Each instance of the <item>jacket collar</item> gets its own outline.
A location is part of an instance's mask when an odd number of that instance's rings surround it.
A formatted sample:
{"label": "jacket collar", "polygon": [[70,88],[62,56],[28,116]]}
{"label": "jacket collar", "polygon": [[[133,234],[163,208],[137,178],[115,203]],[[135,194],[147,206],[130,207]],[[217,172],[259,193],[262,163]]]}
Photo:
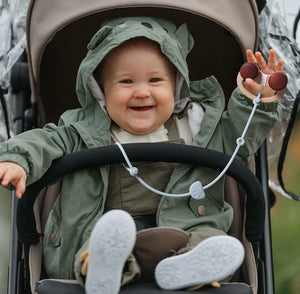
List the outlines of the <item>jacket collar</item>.
{"label": "jacket collar", "polygon": [[194,137],[193,144],[194,145],[206,148],[220,120],[224,110],[225,106],[225,97],[222,89],[215,77],[212,76],[200,81],[195,81],[190,83],[191,93],[191,99],[195,102],[199,103],[203,107],[205,114],[201,125],[201,129],[199,133]]}

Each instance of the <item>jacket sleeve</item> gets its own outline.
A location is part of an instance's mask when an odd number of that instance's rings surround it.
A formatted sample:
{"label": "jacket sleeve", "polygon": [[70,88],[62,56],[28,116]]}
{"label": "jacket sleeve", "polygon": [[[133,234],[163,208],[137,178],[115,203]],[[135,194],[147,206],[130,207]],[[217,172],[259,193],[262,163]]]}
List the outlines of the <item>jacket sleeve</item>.
{"label": "jacket sleeve", "polygon": [[72,127],[63,126],[59,127],[52,123],[47,125],[42,129],[36,129],[22,133],[0,144],[0,162],[7,161],[16,162],[24,168],[27,174],[27,186],[40,178],[50,166],[53,160],[58,158],[68,153],[71,153],[77,137],[73,135],[76,131],[72,129]]}
{"label": "jacket sleeve", "polygon": [[[233,93],[229,101],[227,109],[223,114],[221,121],[223,135],[223,146],[226,154],[232,154],[236,147],[236,142],[237,138],[241,137],[253,107],[253,101],[242,94],[238,88]],[[278,102],[274,102],[270,103],[260,103],[255,112],[245,137],[245,144],[239,148],[238,157],[245,162],[256,152],[261,145],[276,122],[280,119],[281,113],[281,109]]]}

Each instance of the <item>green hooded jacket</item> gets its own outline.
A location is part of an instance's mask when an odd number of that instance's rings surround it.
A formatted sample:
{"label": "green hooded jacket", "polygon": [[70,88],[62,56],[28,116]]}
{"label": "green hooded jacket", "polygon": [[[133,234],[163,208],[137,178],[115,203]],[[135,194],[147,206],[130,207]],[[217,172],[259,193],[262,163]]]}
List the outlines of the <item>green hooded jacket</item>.
{"label": "green hooded jacket", "polygon": [[[165,20],[145,17],[136,18],[120,18],[106,22],[89,43],[87,56],[81,63],[78,73],[76,90],[82,108],[67,111],[61,116],[58,125],[50,123],[43,128],[29,131],[14,137],[0,145],[0,161],[13,161],[23,166],[27,173],[27,185],[36,181],[46,172],[53,160],[70,153],[89,148],[111,145],[110,127],[111,121],[106,112],[92,95],[87,84],[89,78],[105,56],[114,48],[129,39],[142,36],[159,43],[162,53],[168,57],[183,78],[183,84],[180,90],[179,99],[189,97],[192,101],[200,104],[205,112],[200,131],[193,139],[192,145],[213,149],[231,155],[236,147],[236,139],[241,135],[252,108],[252,101],[241,94],[238,89],[234,91],[225,112],[225,99],[222,89],[213,76],[200,81],[189,82],[186,56],[194,44],[185,24],[179,27]],[[80,171],[63,177],[61,192],[49,216],[44,233],[43,248],[45,268],[50,278],[74,278],[73,267],[74,256],[90,234],[96,222],[102,215],[107,194],[109,175],[109,166]],[[232,222],[233,210],[224,200],[224,181],[221,180],[206,191],[206,197],[200,201],[189,197],[177,198],[162,197],[157,212],[157,225],[177,227],[189,232],[204,226],[213,227],[227,232]],[[246,143],[239,151],[238,158],[246,163],[249,157],[254,154],[263,141],[274,124],[280,118],[276,103],[260,104],[246,136]],[[207,169],[181,164],[174,169],[166,189],[168,193],[186,193],[191,183],[200,180],[204,186],[216,177],[217,172]],[[205,206],[207,212],[202,216],[197,213],[199,205]]]}

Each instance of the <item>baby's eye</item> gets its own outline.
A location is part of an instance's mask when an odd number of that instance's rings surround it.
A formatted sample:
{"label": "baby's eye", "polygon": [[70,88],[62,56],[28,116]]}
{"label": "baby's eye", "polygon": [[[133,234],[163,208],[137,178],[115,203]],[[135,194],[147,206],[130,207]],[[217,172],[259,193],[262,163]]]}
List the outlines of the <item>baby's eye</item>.
{"label": "baby's eye", "polygon": [[134,82],[130,79],[125,79],[120,81],[121,83],[130,84]]}
{"label": "baby's eye", "polygon": [[151,83],[158,82],[162,79],[158,78],[151,78],[150,81]]}

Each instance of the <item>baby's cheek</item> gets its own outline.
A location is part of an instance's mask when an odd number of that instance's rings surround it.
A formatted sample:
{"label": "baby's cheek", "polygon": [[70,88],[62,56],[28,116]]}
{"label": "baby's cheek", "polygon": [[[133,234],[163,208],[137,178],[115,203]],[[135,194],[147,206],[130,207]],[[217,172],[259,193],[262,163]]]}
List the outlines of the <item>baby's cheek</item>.
{"label": "baby's cheek", "polygon": [[175,104],[174,102],[174,98],[170,99],[167,99],[164,104],[164,110],[167,112],[172,113],[174,109]]}

